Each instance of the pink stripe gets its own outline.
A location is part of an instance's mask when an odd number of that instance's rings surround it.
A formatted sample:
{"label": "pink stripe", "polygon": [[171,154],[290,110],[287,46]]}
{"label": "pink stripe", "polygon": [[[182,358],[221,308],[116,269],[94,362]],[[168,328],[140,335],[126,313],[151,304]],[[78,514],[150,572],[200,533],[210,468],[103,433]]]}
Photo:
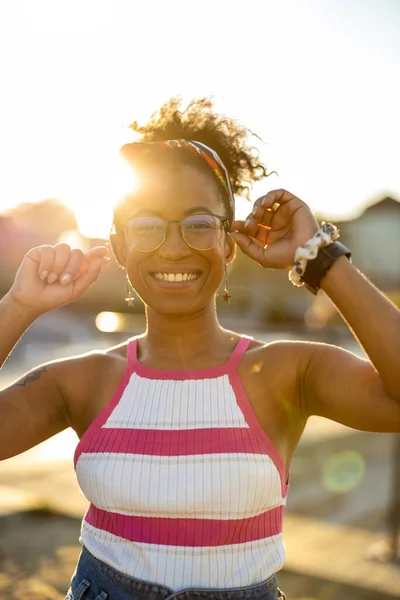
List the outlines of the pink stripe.
{"label": "pink stripe", "polygon": [[163,456],[179,456],[216,453],[235,453],[268,454],[265,444],[260,444],[259,440],[255,439],[254,432],[246,428],[211,428],[182,430],[124,429],[102,428],[92,440],[88,452],[93,453],[100,453],[109,452],[116,453],[139,454]]}
{"label": "pink stripe", "polygon": [[290,486],[290,474],[286,484],[286,467],[281,455],[264,430],[258,420],[247,396],[243,383],[238,373],[234,372],[229,375],[229,379],[237,400],[237,402],[252,432],[256,434],[255,438],[259,441],[264,453],[269,455],[274,463],[280,475],[282,493],[283,499],[287,496]]}
{"label": "pink stripe", "polygon": [[243,543],[263,539],[281,533],[283,521],[284,506],[280,506],[255,517],[235,520],[200,519],[184,519],[130,516],[101,510],[91,504],[85,516],[86,522],[95,527],[132,542],[136,542],[167,545],[196,547],[211,546],[218,546]]}
{"label": "pink stripe", "polygon": [[241,359],[252,339],[242,336],[236,345],[231,355],[227,361],[221,365],[204,369],[170,370],[158,369],[146,366],[139,362],[138,357],[138,337],[131,340],[128,345],[128,361],[134,371],[140,376],[151,379],[172,380],[192,380],[219,377],[235,371]]}
{"label": "pink stripe", "polygon": [[82,436],[75,450],[74,457],[74,464],[75,468],[78,461],[79,457],[83,452],[87,452],[91,447],[91,442],[93,441],[94,435],[99,429],[100,431],[102,426],[107,421],[110,415],[119,402],[132,374],[133,373],[129,365],[125,371],[110,401],[91,424]]}

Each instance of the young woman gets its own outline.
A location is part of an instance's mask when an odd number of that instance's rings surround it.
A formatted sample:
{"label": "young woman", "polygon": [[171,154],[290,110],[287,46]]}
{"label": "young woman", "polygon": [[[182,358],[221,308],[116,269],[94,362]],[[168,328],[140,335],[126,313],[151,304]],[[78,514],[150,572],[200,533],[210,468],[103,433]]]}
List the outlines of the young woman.
{"label": "young woman", "polygon": [[[67,596],[68,600],[255,599],[273,600],[281,596],[276,575],[284,562],[282,520],[288,492],[291,459],[310,415],[320,415],[360,430],[375,432],[400,432],[400,311],[349,262],[349,251],[336,241],[335,226],[319,226],[306,203],[284,190],[275,190],[258,199],[245,222],[235,221],[233,192],[243,191],[248,182],[266,175],[265,169],[246,142],[246,130],[235,122],[215,114],[208,102],[198,101],[181,114],[175,101],[168,104],[144,127],[132,126],[141,136],[140,141],[122,147],[121,154],[138,175],[139,185],[117,205],[111,242],[115,256],[146,307],[146,332],[116,347],[43,365],[0,393],[0,458],[4,459],[24,451],[70,426],[81,437],[74,456],[78,482],[90,503],[81,531],[82,552]],[[222,328],[217,317],[215,298],[237,247],[263,267],[289,270],[292,283],[325,290],[370,358],[366,361],[340,348],[318,343],[280,341],[268,344]],[[75,300],[93,283],[108,260],[105,246],[85,252],[59,244],[33,248],[24,258],[13,285],[0,304],[0,359],[2,364],[23,333],[38,316]]]}

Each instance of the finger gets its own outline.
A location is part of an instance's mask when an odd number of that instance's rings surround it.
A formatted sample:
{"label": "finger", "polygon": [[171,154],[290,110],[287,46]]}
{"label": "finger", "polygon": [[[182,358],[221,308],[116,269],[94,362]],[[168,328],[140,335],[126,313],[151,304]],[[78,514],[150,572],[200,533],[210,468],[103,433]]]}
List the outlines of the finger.
{"label": "finger", "polygon": [[90,263],[94,260],[101,258],[107,258],[109,261],[108,254],[108,248],[105,246],[98,246],[94,247],[83,253],[83,260],[78,270],[72,278],[74,280],[78,278],[83,272],[87,270]]}
{"label": "finger", "polygon": [[252,211],[257,221],[258,233],[256,239],[265,245],[269,244],[270,236],[271,231],[272,227],[273,218],[275,214],[273,210],[268,208],[266,210],[262,207],[257,207]]}
{"label": "finger", "polygon": [[282,228],[279,229],[274,227],[269,231],[268,238],[268,245],[270,245],[276,242],[277,241],[282,239],[290,233],[290,224],[288,224]]}
{"label": "finger", "polygon": [[255,212],[259,209],[261,208],[261,209],[265,210],[265,208],[263,205],[263,203],[267,196],[267,194],[264,195],[258,198],[257,199],[254,203],[253,208],[253,212]]}
{"label": "finger", "polygon": [[291,193],[286,190],[282,189],[277,189],[269,192],[263,197],[261,197],[259,203],[263,208],[267,208],[276,209],[276,204],[278,205],[285,204],[294,200],[297,200],[298,202],[302,202],[301,200]]}
{"label": "finger", "polygon": [[256,238],[257,234],[259,230],[258,223],[257,219],[254,216],[251,212],[243,223],[243,230],[247,235],[251,237]]}
{"label": "finger", "polygon": [[108,248],[105,246],[96,246],[84,252],[84,257],[85,261],[89,263],[90,262],[95,259],[104,257],[108,256]]}
{"label": "finger", "polygon": [[257,241],[264,245],[265,246],[269,243],[270,229],[272,228],[262,225],[264,224],[259,223],[258,226],[258,232],[256,237]]}
{"label": "finger", "polygon": [[246,234],[238,232],[232,232],[230,235],[236,242],[243,252],[248,256],[257,262],[262,266],[267,266],[266,261],[266,249],[261,245],[255,242],[246,235]]}
{"label": "finger", "polygon": [[45,279],[51,271],[53,266],[54,260],[54,250],[52,246],[48,245],[49,246],[42,246],[39,248],[35,249],[40,257],[39,269],[38,270],[39,276],[41,280]]}
{"label": "finger", "polygon": [[255,206],[252,214],[259,224],[259,227],[263,227],[269,229],[271,228],[271,224],[273,217],[275,213],[271,208],[265,208],[261,206]]}
{"label": "finger", "polygon": [[88,264],[88,268],[74,281],[73,286],[73,298],[76,299],[82,296],[86,289],[95,282],[102,268],[108,264],[109,259],[105,257],[101,257],[92,261]]}
{"label": "finger", "polygon": [[71,253],[71,249],[69,245],[65,243],[61,243],[53,246],[54,258],[52,267],[47,278],[47,282],[50,284],[54,283],[58,278],[68,261]]}
{"label": "finger", "polygon": [[231,235],[245,254],[257,262],[263,267],[268,268],[283,268],[287,269],[293,266],[287,258],[290,251],[290,242],[286,239],[279,239],[265,247],[255,242],[244,234],[238,233],[232,233]]}
{"label": "finger", "polygon": [[[242,221],[236,221],[232,224],[232,228],[242,233],[249,235],[264,245],[268,244],[268,238],[270,227],[268,224],[269,222],[269,218],[262,219],[260,223],[256,218],[255,223],[251,220],[249,220],[250,216],[246,218],[246,222]],[[264,209],[257,209],[262,212]]]}
{"label": "finger", "polygon": [[82,268],[85,263],[84,256],[83,252],[79,249],[73,249],[70,253],[69,259],[62,272],[59,278],[62,285],[66,285],[78,276],[79,272],[81,272]]}
{"label": "finger", "polygon": [[240,232],[244,232],[245,230],[245,222],[242,220],[237,220],[232,223],[232,230],[236,230]]}
{"label": "finger", "polygon": [[254,203],[252,211],[248,216],[245,221],[247,229],[247,233],[253,237],[256,237],[256,233],[260,226],[263,226],[267,228],[270,227],[273,214],[273,210],[279,205],[275,204],[272,208],[262,205],[268,195],[265,195],[258,198]]}

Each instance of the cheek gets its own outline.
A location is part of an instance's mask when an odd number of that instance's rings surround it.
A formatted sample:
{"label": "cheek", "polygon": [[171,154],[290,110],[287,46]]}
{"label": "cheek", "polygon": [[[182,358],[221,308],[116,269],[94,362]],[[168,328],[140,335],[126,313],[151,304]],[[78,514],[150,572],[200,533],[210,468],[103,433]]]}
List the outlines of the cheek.
{"label": "cheek", "polygon": [[[203,299],[207,298],[211,299],[218,291],[223,283],[225,275],[225,266],[227,262],[227,254],[229,254],[229,245],[225,243],[220,243],[217,247],[209,251],[203,252],[195,262],[202,269],[204,278],[201,286],[193,289],[194,299]],[[154,269],[154,261],[157,257],[145,255],[130,250],[126,263],[126,271],[132,286],[145,305],[160,309],[165,304],[167,297],[163,296],[158,298],[154,296],[151,283],[146,279],[149,277],[148,273]],[[173,301],[178,307],[180,302],[177,295]],[[188,301],[190,296],[182,295],[182,300]]]}
{"label": "cheek", "polygon": [[225,271],[226,259],[224,246],[222,244],[218,249],[214,249],[210,251],[210,255],[211,256],[207,257],[209,272],[208,270],[206,286],[208,282],[216,291],[224,277]]}
{"label": "cheek", "polygon": [[136,286],[140,287],[143,276],[140,274],[146,271],[143,267],[143,256],[137,256],[135,252],[130,251],[125,264],[126,268],[126,272],[130,280],[133,287],[136,288]]}

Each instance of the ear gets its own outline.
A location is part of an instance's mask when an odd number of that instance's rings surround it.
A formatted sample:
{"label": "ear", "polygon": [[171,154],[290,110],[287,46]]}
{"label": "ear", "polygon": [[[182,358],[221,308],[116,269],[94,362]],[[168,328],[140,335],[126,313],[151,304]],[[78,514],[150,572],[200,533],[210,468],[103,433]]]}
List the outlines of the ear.
{"label": "ear", "polygon": [[113,253],[117,262],[120,267],[125,268],[126,262],[126,245],[124,240],[113,231],[110,235],[110,242]]}
{"label": "ear", "polygon": [[236,255],[236,249],[237,245],[236,243],[227,232],[225,240],[226,250],[225,256],[226,260],[226,264],[229,265],[232,263]]}

